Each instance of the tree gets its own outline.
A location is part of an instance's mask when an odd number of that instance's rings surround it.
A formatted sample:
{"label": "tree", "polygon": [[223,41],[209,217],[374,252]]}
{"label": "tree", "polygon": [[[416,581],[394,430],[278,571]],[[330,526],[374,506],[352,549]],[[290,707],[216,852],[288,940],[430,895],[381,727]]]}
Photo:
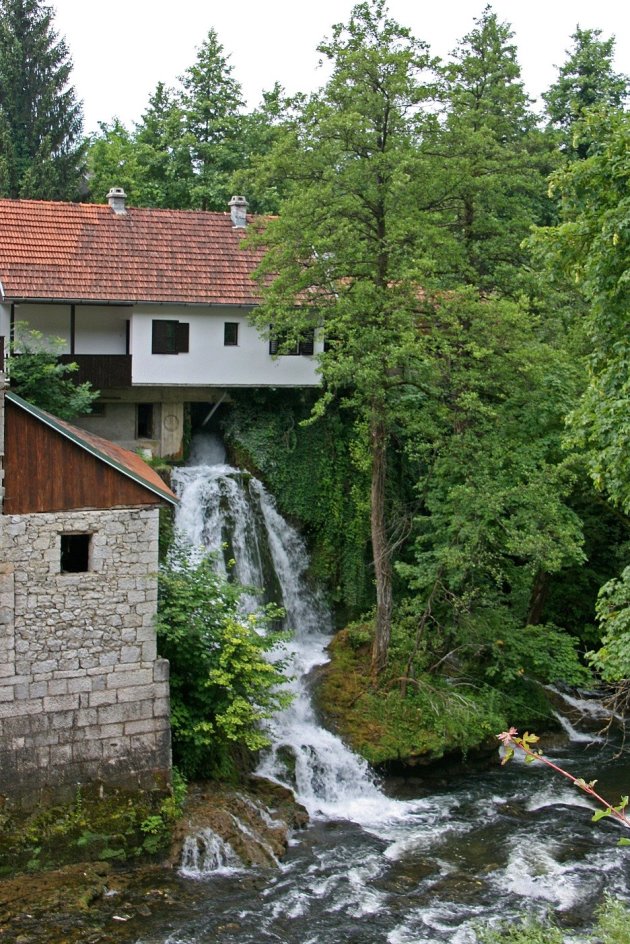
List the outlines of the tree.
{"label": "tree", "polygon": [[115,185],[123,188],[131,204],[141,205],[138,197],[141,184],[139,174],[137,152],[133,136],[118,118],[114,118],[110,123],[99,123],[99,132],[91,137],[87,157],[89,188],[91,202],[104,203],[109,190]]}
{"label": "tree", "polygon": [[90,413],[93,401],[98,398],[98,391],[94,391],[89,383],[75,384],[69,375],[78,369],[77,363],[64,364],[59,361],[58,352],[64,343],[62,339],[45,338],[41,332],[27,329],[24,324],[17,324],[14,338],[10,345],[6,368],[11,387],[14,391],[34,405],[62,419],[72,419],[81,414]]}
{"label": "tree", "polygon": [[196,62],[187,69],[181,80],[183,88],[181,99],[185,137],[190,153],[192,168],[192,177],[190,183],[190,204],[192,208],[207,210],[225,210],[230,196],[229,180],[232,174],[243,164],[243,147],[240,131],[240,110],[243,104],[240,84],[232,77],[233,69],[214,30],[210,30],[206,39],[199,49]]}
{"label": "tree", "polygon": [[[470,289],[435,298],[422,338],[432,369],[432,395],[416,405],[404,435],[408,461],[415,466],[418,500],[412,534],[414,556],[398,563],[398,572],[408,580],[413,596],[405,608],[415,616],[416,638],[405,674],[412,679],[417,668],[448,666],[448,672],[490,682],[497,689],[513,688],[524,673],[548,681],[579,678],[574,639],[554,626],[542,626],[541,590],[544,576],[562,571],[568,565],[583,562],[581,522],[565,501],[572,487],[573,471],[564,465],[560,447],[564,414],[574,397],[579,374],[566,353],[541,340],[534,312],[511,301],[476,296]],[[424,664],[415,665],[418,652],[424,652]]]}
{"label": "tree", "polygon": [[138,177],[136,189],[138,205],[178,209],[191,207],[190,183],[192,175],[191,155],[184,136],[184,116],[178,94],[159,82],[147,108],[135,130],[135,145]]}
{"label": "tree", "polygon": [[[568,415],[568,437],[570,444],[584,455],[593,484],[604,495],[626,524],[630,515],[630,456],[627,445],[630,440],[630,334],[627,329],[630,306],[630,205],[627,194],[630,177],[630,116],[620,111],[589,110],[577,127],[577,133],[594,143],[584,160],[570,162],[552,178],[552,186],[559,196],[564,220],[557,226],[538,231],[534,245],[540,262],[554,281],[572,280],[579,288],[586,305],[578,328],[585,333],[588,344],[588,382],[581,398]],[[604,645],[593,661],[602,671],[608,659],[611,665],[603,672],[609,680],[628,670],[628,661],[620,659],[630,619],[630,601],[628,597],[628,574],[625,570],[621,580],[608,582],[601,590],[597,613],[604,632]]]}
{"label": "tree", "polygon": [[445,67],[447,115],[442,133],[437,136],[436,146],[444,156],[442,175],[443,204],[438,207],[438,213],[453,235],[455,242],[449,261],[452,270],[444,275],[456,283],[467,282],[487,291],[497,288],[515,297],[522,288],[526,255],[521,245],[533,223],[546,221],[546,177],[551,170],[549,149],[537,127],[522,81],[511,29],[487,6],[453,54],[453,61]]}
{"label": "tree", "polygon": [[66,200],[76,199],[81,188],[84,159],[84,144],[82,140],[82,110],[70,81],[72,63],[64,41],[53,31],[53,11],[39,0],[0,0],[0,184],[2,196]]}
{"label": "tree", "polygon": [[423,107],[434,95],[432,60],[425,44],[413,38],[409,31],[387,17],[383,0],[356,5],[347,25],[334,25],[332,37],[318,48],[332,64],[332,75],[322,92],[313,96],[264,162],[269,180],[291,182],[291,191],[282,204],[279,218],[270,222],[261,238],[268,250],[259,274],[265,289],[265,300],[254,318],[264,330],[272,324],[282,352],[314,328],[320,330],[329,342],[320,362],[324,391],[319,410],[336,396],[353,411],[364,449],[355,455],[370,474],[371,540],[376,593],[375,632],[372,663],[375,676],[387,661],[392,615],[392,545],[388,528],[387,455],[396,401],[392,394],[399,386],[418,380],[418,261],[431,255],[433,240],[420,210],[427,178],[421,146],[424,129],[435,121]]}
{"label": "tree", "polygon": [[606,40],[600,39],[601,29],[581,29],[579,24],[572,36],[573,46],[564,65],[559,68],[558,79],[543,96],[545,102],[550,128],[558,131],[562,149],[568,157],[572,155],[582,158],[587,156],[590,144],[588,140],[574,140],[575,125],[591,107],[600,106],[616,109],[621,107],[628,94],[628,76],[614,72],[612,64],[615,42],[614,36]]}

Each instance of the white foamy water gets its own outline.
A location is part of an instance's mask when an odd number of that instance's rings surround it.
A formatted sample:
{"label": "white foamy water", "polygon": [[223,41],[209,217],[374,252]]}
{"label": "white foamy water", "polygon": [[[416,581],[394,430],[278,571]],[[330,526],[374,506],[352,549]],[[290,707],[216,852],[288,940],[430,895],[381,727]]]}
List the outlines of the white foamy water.
{"label": "white foamy water", "polygon": [[243,868],[243,863],[229,843],[225,841],[210,828],[206,827],[200,830],[195,835],[187,837],[184,844],[180,869],[180,873],[186,877],[198,879],[214,873],[238,870]]}

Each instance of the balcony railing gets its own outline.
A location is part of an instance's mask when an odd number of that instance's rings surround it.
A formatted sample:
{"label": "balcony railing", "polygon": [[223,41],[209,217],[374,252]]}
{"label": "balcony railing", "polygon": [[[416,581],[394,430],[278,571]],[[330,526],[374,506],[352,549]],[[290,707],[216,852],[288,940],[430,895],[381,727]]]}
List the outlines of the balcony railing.
{"label": "balcony railing", "polygon": [[78,354],[66,354],[59,358],[62,363],[76,363],[79,369],[72,374],[72,380],[77,383],[89,381],[95,389],[100,390],[131,386],[132,380],[132,355]]}

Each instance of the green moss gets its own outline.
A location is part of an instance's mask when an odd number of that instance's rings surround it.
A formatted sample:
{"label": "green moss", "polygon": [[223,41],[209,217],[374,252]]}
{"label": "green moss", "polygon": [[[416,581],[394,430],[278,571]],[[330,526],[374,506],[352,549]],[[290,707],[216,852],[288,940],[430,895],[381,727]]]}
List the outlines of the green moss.
{"label": "green moss", "polygon": [[[491,737],[507,727],[517,708],[504,694],[485,686],[474,688],[461,680],[419,672],[415,679],[408,682],[403,695],[403,662],[393,661],[375,688],[370,681],[371,624],[360,624],[348,628],[337,634],[330,646],[331,662],[322,670],[318,692],[318,704],[325,717],[353,749],[375,765],[398,761],[413,763],[419,759],[436,760],[453,751],[466,752],[492,742]],[[533,700],[528,708],[528,722],[548,714],[547,703],[542,699],[537,706]]]}
{"label": "green moss", "polygon": [[17,810],[3,813],[0,819],[0,875],[9,875],[18,871],[38,871],[80,861],[125,861],[159,855],[169,847],[172,828],[179,813],[183,797],[181,781],[176,777],[173,794],[119,791],[101,798],[96,791],[85,793],[78,791],[73,802],[49,807],[28,813]]}

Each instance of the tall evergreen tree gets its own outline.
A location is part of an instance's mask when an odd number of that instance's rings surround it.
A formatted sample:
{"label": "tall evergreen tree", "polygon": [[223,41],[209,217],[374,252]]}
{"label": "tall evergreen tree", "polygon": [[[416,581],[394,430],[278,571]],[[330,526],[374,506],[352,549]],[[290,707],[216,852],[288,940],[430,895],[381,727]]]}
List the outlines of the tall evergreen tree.
{"label": "tall evergreen tree", "polygon": [[183,90],[181,103],[184,119],[185,139],[190,150],[193,173],[191,180],[190,201],[193,208],[208,210],[224,210],[230,197],[230,176],[243,164],[244,146],[240,129],[240,112],[243,102],[240,84],[232,76],[233,69],[214,30],[210,30],[206,39],[198,51],[196,62],[187,69],[182,79]]}
{"label": "tall evergreen tree", "polygon": [[271,284],[256,320],[266,330],[271,322],[278,337],[293,346],[303,332],[320,325],[330,342],[320,361],[325,390],[320,406],[336,396],[353,411],[364,450],[360,460],[371,479],[370,500],[371,538],[376,596],[375,636],[372,663],[374,675],[381,673],[387,659],[392,619],[392,545],[388,481],[388,454],[399,401],[396,394],[416,372],[418,327],[418,260],[430,255],[432,243],[419,203],[426,176],[419,144],[433,117],[424,104],[435,95],[433,65],[427,46],[386,15],[384,0],[373,0],[354,7],[347,25],[335,25],[332,37],[318,48],[332,65],[332,75],[324,89],[308,101],[290,131],[278,141],[267,163],[271,180],[294,183],[277,220],[272,221],[261,238],[269,250],[261,274]]}
{"label": "tall evergreen tree", "polygon": [[469,33],[464,36],[445,70],[448,113],[439,147],[445,158],[442,172],[445,201],[440,211],[455,238],[455,250],[451,259],[451,279],[470,283],[484,290],[499,288],[515,296],[520,291],[524,253],[520,247],[533,222],[542,222],[546,208],[546,176],[550,171],[549,152],[537,127],[523,84],[512,33],[508,24],[500,22],[488,5]]}
{"label": "tall evergreen tree", "polygon": [[588,154],[590,142],[582,137],[574,142],[575,123],[593,106],[603,106],[616,109],[621,107],[628,94],[628,77],[614,71],[612,62],[614,54],[615,38],[601,39],[601,29],[581,29],[578,25],[572,37],[573,45],[564,64],[559,69],[558,79],[543,96],[545,102],[550,128],[559,132],[560,146],[567,155],[583,158]]}
{"label": "tall evergreen tree", "polygon": [[0,191],[4,196],[75,200],[80,190],[84,158],[84,144],[82,138],[82,108],[70,83],[72,63],[64,40],[59,38],[53,27],[53,11],[39,0],[0,0]]}
{"label": "tall evergreen tree", "polygon": [[155,91],[150,98],[148,106],[135,132],[135,143],[138,167],[137,198],[140,205],[177,209],[191,207],[190,185],[192,170],[190,151],[184,138],[184,116],[178,94],[159,82]]}

